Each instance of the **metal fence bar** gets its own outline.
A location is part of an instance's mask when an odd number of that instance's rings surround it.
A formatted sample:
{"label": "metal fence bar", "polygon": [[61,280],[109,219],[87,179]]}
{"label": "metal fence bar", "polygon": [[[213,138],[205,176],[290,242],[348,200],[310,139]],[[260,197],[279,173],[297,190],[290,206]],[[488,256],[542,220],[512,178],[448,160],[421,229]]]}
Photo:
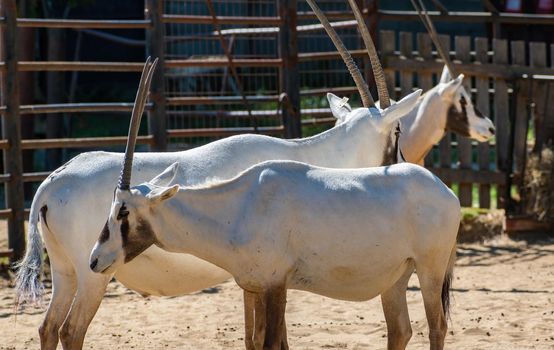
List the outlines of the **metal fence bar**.
{"label": "metal fence bar", "polygon": [[[26,105],[21,105],[19,110],[21,115],[45,114],[56,113],[73,113],[96,112],[131,112],[133,107],[133,103],[65,103],[63,104],[48,104]],[[6,106],[0,106],[0,113],[6,113]],[[151,103],[147,103],[146,108],[148,110],[152,108],[153,104]]]}
{"label": "metal fence bar", "polygon": [[[39,61],[29,62],[23,61],[18,63],[18,71],[79,71],[102,72],[140,72],[144,63],[126,62],[91,62],[51,61]],[[494,64],[464,63],[454,62],[455,66],[459,71],[476,76],[506,79],[514,79],[521,78],[525,75],[554,75],[554,68],[548,67],[534,67],[505,64]],[[404,70],[431,73],[441,69],[444,63],[434,60],[424,60],[399,56],[395,54],[382,56],[383,65],[385,69]],[[227,58],[223,57],[218,57],[198,59],[197,58],[165,60],[165,68],[210,67],[224,67],[228,65]],[[280,67],[284,64],[282,58],[261,58],[257,59],[236,58],[232,61],[236,66],[247,67]],[[334,59],[340,56],[335,52],[318,52],[316,53],[298,53],[298,62],[303,62]],[[352,57],[364,57],[364,50],[351,50]],[[5,62],[0,62],[0,70],[6,70]]]}
{"label": "metal fence bar", "polygon": [[215,9],[211,0],[205,0],[207,6],[212,20],[212,25],[215,30],[218,34],[219,41],[222,49],[228,61],[228,68],[230,71],[242,102],[247,111],[252,123],[254,128],[254,132],[257,132],[258,126],[257,119],[252,117],[252,112],[251,107],[247,99],[246,99],[242,82],[237,71],[237,68],[234,63],[234,58],[231,52],[228,44],[225,37],[221,33],[221,28],[218,17],[215,12]]}
{"label": "metal fence bar", "polygon": [[[218,16],[218,23],[222,24],[239,25],[273,25],[277,26],[282,23],[282,19],[278,17],[263,17],[249,16],[245,17],[237,16]],[[162,19],[163,23],[182,24],[212,24],[212,16],[192,15],[177,15],[163,14]]]}
{"label": "metal fence bar", "polygon": [[[463,12],[451,11],[446,14],[443,14],[437,11],[429,11],[428,13],[433,21],[459,22],[466,23],[497,23],[514,24],[537,25],[554,25],[554,15],[530,14],[520,14],[506,13],[502,12],[495,14],[488,12]],[[379,18],[383,21],[420,21],[419,17],[416,11],[379,10]]]}
{"label": "metal fence bar", "polygon": [[[62,148],[80,148],[99,147],[106,146],[125,145],[127,141],[127,136],[115,136],[111,137],[100,137],[78,138],[39,139],[21,140],[21,147],[23,150],[30,149],[39,149]],[[138,136],[137,140],[137,144],[147,144],[151,145],[154,141],[153,135],[148,135],[146,136]]]}
{"label": "metal fence bar", "polygon": [[24,28],[22,27],[33,28],[61,28],[80,29],[84,28],[89,29],[146,29],[151,26],[151,22],[148,20],[91,20],[69,19],[47,19],[25,18],[19,18],[17,21],[17,27]]}

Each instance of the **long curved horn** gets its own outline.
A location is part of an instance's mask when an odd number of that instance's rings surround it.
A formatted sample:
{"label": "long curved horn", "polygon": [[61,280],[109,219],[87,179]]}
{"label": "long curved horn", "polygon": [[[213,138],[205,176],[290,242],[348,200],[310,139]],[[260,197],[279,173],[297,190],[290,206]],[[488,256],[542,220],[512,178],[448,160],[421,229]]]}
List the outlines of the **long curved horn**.
{"label": "long curved horn", "polygon": [[361,12],[355,0],[348,0],[349,4],[353,11],[357,22],[359,30],[363,40],[369,56],[378,92],[379,102],[382,109],[388,108],[390,105],[390,100],[383,69],[379,60],[378,54],[368,29],[365,23]]}
{"label": "long curved horn", "polygon": [[427,30],[432,40],[436,47],[439,54],[443,60],[449,71],[451,77],[453,78],[457,76],[456,71],[452,62],[449,57],[448,53],[445,52],[441,44],[437,33],[433,23],[429,16],[426,8],[422,1],[423,0],[417,0],[418,2],[416,4],[416,0],[411,0],[412,4],[418,13],[419,16]]}
{"label": "long curved horn", "polygon": [[362,104],[366,107],[373,107],[375,104],[368,87],[361,73],[353,59],[334,29],[331,25],[326,17],[317,5],[314,0],[306,0],[316,15],[334,44],[346,65],[356,85],[361,96]]}
{"label": "long curved horn", "polygon": [[153,73],[156,67],[158,61],[157,57],[152,64],[149,56],[144,66],[133,109],[130,123],[128,136],[123,165],[118,183],[118,188],[121,190],[129,190],[130,186],[131,174],[134,151],[139,128],[142,115],[144,111],[152,78]]}

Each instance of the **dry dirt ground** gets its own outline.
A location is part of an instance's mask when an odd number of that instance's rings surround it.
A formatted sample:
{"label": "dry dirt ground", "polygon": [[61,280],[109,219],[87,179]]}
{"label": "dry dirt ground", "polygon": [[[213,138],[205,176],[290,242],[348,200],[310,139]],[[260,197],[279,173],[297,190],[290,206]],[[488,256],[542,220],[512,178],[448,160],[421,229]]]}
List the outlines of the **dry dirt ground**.
{"label": "dry dirt ground", "polygon": [[[502,236],[486,243],[459,245],[454,284],[454,299],[447,344],[449,349],[554,349],[554,239],[544,235],[537,241],[514,241]],[[231,280],[211,290],[174,298],[142,298],[115,281],[110,284],[103,302],[89,329],[85,343],[85,349],[238,349],[243,347],[243,329],[241,291]],[[291,349],[381,349],[386,347],[386,329],[379,299],[358,303],[337,301],[304,292],[290,291],[288,295],[287,320]],[[37,329],[44,315],[43,309],[27,306],[14,316],[14,291],[6,280],[0,280],[0,349],[38,349],[39,345]],[[413,331],[408,349],[428,349],[427,328],[417,281],[414,275],[407,293]],[[47,289],[46,301],[51,290]]]}

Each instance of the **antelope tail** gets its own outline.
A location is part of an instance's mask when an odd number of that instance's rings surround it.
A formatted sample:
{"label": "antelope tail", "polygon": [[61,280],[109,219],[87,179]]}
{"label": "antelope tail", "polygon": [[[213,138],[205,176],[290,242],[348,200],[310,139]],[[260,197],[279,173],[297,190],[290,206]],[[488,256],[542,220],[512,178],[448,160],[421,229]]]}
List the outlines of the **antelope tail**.
{"label": "antelope tail", "polygon": [[43,287],[41,280],[43,245],[42,238],[37,226],[39,219],[40,212],[47,209],[46,205],[39,209],[41,203],[39,194],[37,193],[31,207],[28,229],[26,251],[24,258],[15,266],[17,270],[16,279],[17,303],[24,301],[35,303],[39,303],[42,299]]}

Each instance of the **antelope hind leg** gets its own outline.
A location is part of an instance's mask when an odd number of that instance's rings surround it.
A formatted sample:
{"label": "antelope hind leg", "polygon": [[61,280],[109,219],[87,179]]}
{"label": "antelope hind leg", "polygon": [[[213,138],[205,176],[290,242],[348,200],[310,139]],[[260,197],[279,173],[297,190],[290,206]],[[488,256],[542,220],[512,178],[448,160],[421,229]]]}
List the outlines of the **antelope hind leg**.
{"label": "antelope hind leg", "polygon": [[412,330],[408,310],[406,296],[407,286],[410,278],[414,270],[413,262],[410,262],[409,266],[399,280],[385,292],[381,294],[381,298],[383,310],[385,316],[387,327],[387,350],[404,350],[406,347],[412,335]]}
{"label": "antelope hind leg", "polygon": [[108,276],[96,274],[92,272],[85,274],[86,277],[78,280],[77,292],[69,313],[62,326],[60,332],[60,337],[63,349],[70,350],[75,350],[82,349],[85,336],[89,325],[96,313],[104,295],[106,287],[112,276]]}

